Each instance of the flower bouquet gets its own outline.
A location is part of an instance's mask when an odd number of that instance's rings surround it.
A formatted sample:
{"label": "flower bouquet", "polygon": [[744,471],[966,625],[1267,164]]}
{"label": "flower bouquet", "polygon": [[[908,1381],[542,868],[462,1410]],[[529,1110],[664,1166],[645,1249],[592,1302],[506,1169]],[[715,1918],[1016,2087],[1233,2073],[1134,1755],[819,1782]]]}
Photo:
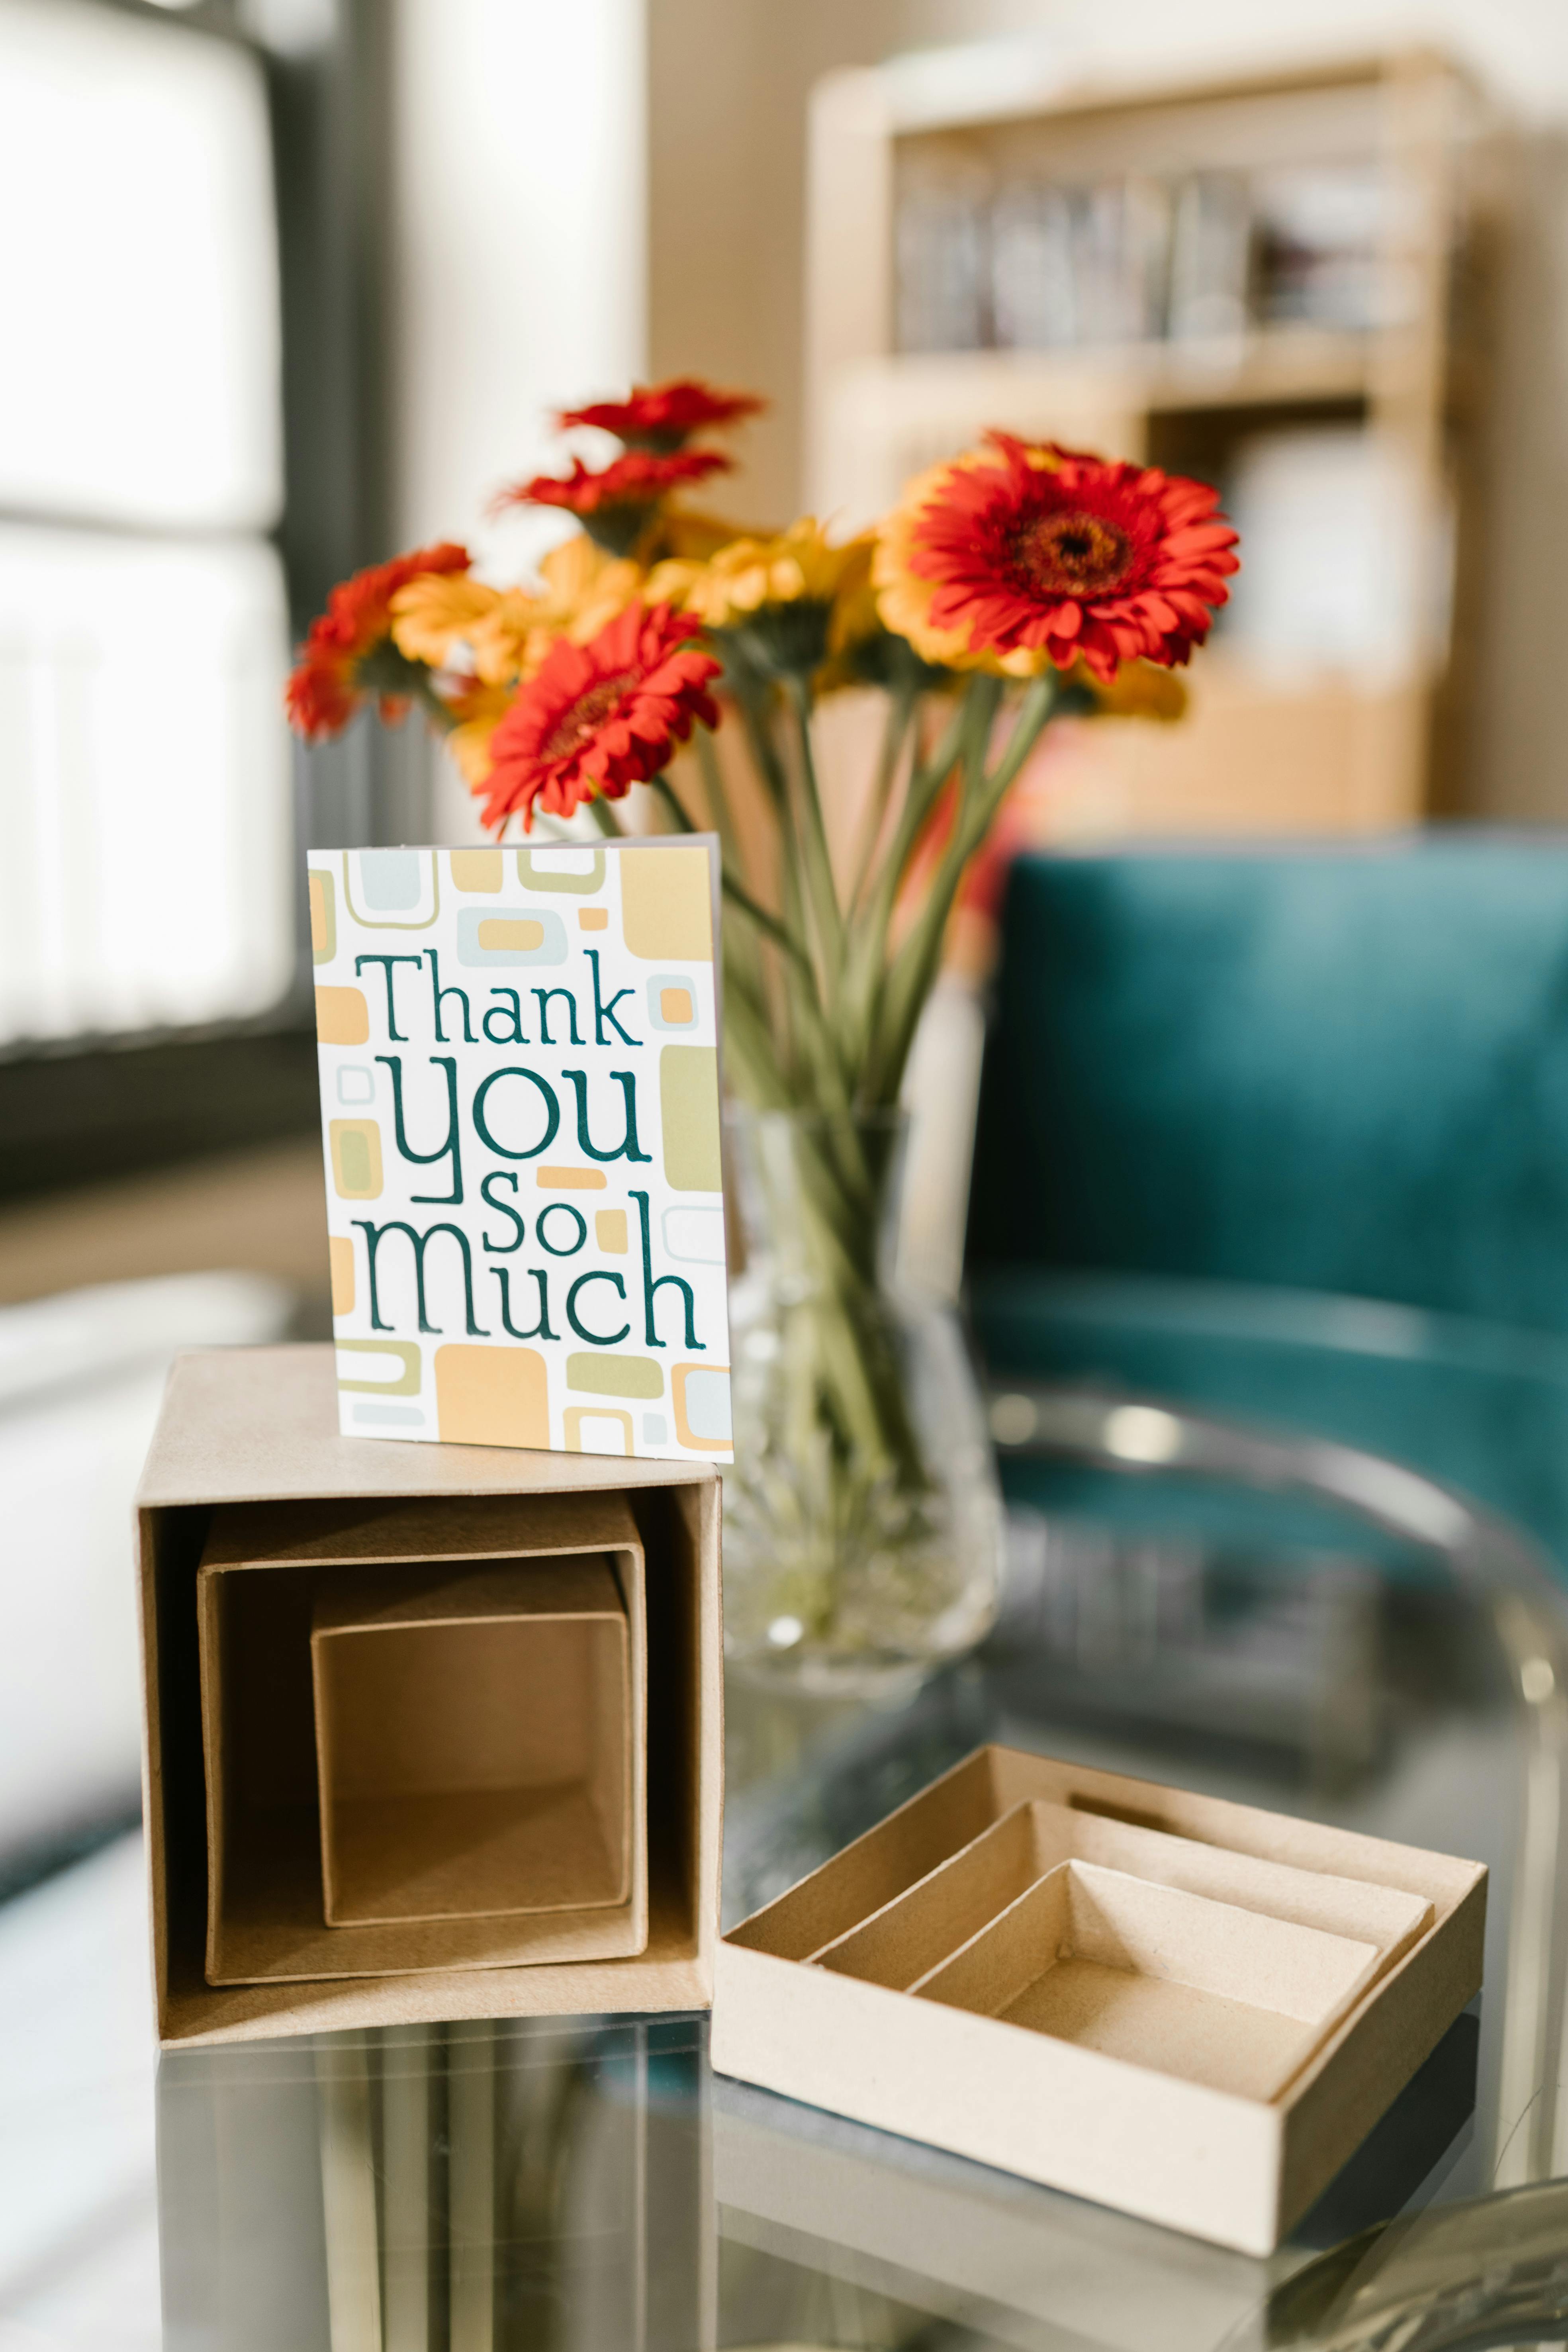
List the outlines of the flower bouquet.
{"label": "flower bouquet", "polygon": [[[622,454],[509,488],[501,500],[562,509],[578,523],[526,588],[480,579],[461,545],[434,545],[349,580],[311,628],[288,693],[293,724],[312,740],[335,734],[371,699],[392,719],[416,705],[443,734],[492,832],[586,814],[602,830],[710,827],[720,840],[724,902],[723,1032],[747,1259],[732,1295],[736,1461],[726,1492],[726,1635],[740,1658],[831,1689],[904,1678],[973,1644],[994,1613],[1001,1553],[996,1487],[973,1383],[952,1315],[900,1283],[886,1245],[900,1177],[900,1091],[962,877],[1047,726],[1065,714],[1180,715],[1179,668],[1205,636],[1237,559],[1214,491],[1197,482],[1002,434],[918,477],[879,530],[840,537],[809,516],[777,532],[742,529],[689,501],[730,460],[698,438],[736,425],[762,404],[683,380],[561,415],[560,426],[615,436]],[[885,699],[879,751],[850,847],[826,806],[817,741],[823,698],[869,686]]]}

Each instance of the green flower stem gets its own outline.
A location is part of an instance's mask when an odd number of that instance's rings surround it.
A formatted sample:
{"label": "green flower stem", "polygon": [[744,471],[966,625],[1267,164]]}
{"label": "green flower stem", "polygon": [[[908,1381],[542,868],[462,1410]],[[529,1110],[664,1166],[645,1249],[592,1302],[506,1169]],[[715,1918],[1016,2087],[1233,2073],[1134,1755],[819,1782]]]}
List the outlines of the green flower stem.
{"label": "green flower stem", "polygon": [[864,1132],[853,1121],[802,1120],[791,1133],[803,1288],[789,1318],[798,1339],[810,1336],[785,1365],[790,1417],[800,1444],[824,1424],[836,1433],[835,1453],[847,1476],[893,1481],[905,1494],[920,1494],[929,1485],[920,1445],[909,1416],[900,1373],[888,1334],[879,1296],[876,1251],[882,1210],[884,1171],[867,1164]]}
{"label": "green flower stem", "polygon": [[964,793],[947,848],[921,914],[889,966],[883,995],[874,1081],[888,1100],[897,1097],[918,1022],[935,973],[949,914],[967,866],[995,818],[1003,802],[1050,718],[1058,693],[1055,673],[1049,672],[1029,684],[1003,753],[990,773],[966,774]]}
{"label": "green flower stem", "polygon": [[[805,677],[785,677],[781,687],[736,672],[728,686],[780,837],[778,908],[763,904],[749,884],[715,747],[700,733],[696,745],[720,851],[728,922],[724,937],[725,1041],[733,1084],[763,1111],[795,1113],[784,1145],[789,1167],[764,1173],[764,1184],[788,1178],[790,1199],[776,1205],[773,1221],[788,1249],[779,1368],[786,1446],[822,1526],[823,1571],[800,1596],[802,1620],[826,1626],[836,1605],[832,1568],[840,1542],[857,1541],[895,1494],[919,1515],[931,1489],[879,1276],[889,1142],[868,1114],[896,1105],[919,1016],[936,972],[948,919],[966,866],[1054,709],[1055,681],[1037,680],[1024,692],[1000,751],[991,749],[1007,684],[986,675],[968,678],[928,755],[919,753],[920,685],[906,680],[893,692],[852,887],[842,897],[834,873],[812,738],[813,701]],[[946,790],[955,794],[952,825],[921,904],[896,948],[889,943],[910,866]],[[662,775],[652,785],[669,820],[683,833],[697,829]],[[623,830],[613,811],[595,801],[595,819],[607,834]],[[788,756],[773,730],[788,725]]]}
{"label": "green flower stem", "polygon": [[788,957],[815,993],[816,976],[808,957],[781,921],[761,906],[731,874],[726,871],[722,879],[724,895],[768,940]]}
{"label": "green flower stem", "polygon": [[[707,728],[697,726],[694,741],[710,820],[719,838],[726,890],[734,901],[751,908],[756,907],[749,889],[750,878],[730,803],[714,738]],[[755,998],[765,999],[765,986],[758,944],[749,929],[741,929],[723,942],[725,971],[735,971]]]}
{"label": "green flower stem", "polygon": [[[743,725],[754,764],[769,795],[781,835],[781,893],[783,923],[805,953],[808,953],[809,939],[801,894],[801,861],[795,839],[787,776],[769,725],[769,690],[742,672],[735,672],[727,682]],[[801,1034],[803,1008],[799,989],[786,985],[783,992],[781,1028],[788,1058],[796,1062],[807,1047]],[[820,985],[816,989],[816,1010],[823,1008]]]}
{"label": "green flower stem", "polygon": [[439,734],[452,733],[458,723],[457,716],[435,691],[429,672],[424,670],[413,686],[413,695],[432,726]]}
{"label": "green flower stem", "polygon": [[[763,908],[721,862],[721,887],[728,900],[745,913],[751,922],[789,958],[802,967],[812,992],[801,1002],[800,1012],[816,1037],[817,1051],[827,1059],[831,1079],[833,1073],[832,1043],[816,997],[815,974],[798,945],[781,924]],[[679,832],[689,835],[697,830],[675,793],[667,775],[661,773],[650,780],[651,789],[658,795]],[[832,1090],[841,1097],[841,1086]]]}
{"label": "green flower stem", "polygon": [[777,812],[787,799],[787,780],[767,724],[763,692],[752,681],[735,674],[723,682],[740,713],[753,761]]}
{"label": "green flower stem", "polygon": [[830,995],[836,996],[844,964],[844,921],[838,900],[825,824],[811,735],[812,701],[809,682],[804,676],[790,675],[784,687],[795,718],[799,766],[800,835],[802,841],[807,892],[818,934],[820,952]]}
{"label": "green flower stem", "polygon": [[919,706],[919,688],[915,681],[901,677],[889,695],[889,704],[873,789],[866,813],[853,883],[847,895],[847,908],[851,912],[859,906],[868,882],[876,848],[882,834],[907,736]]}
{"label": "green flower stem", "polygon": [[694,742],[710,817],[723,849],[725,863],[744,883],[749,879],[742,848],[737,833],[714,737],[708,729],[700,725],[694,730]]}
{"label": "green flower stem", "polygon": [[650,789],[658,795],[674,824],[676,833],[690,835],[699,830],[687,814],[669,782],[667,774],[660,773],[650,779]]}
{"label": "green flower stem", "polygon": [[858,927],[858,953],[845,990],[845,1020],[849,1049],[855,1055],[861,1077],[860,1098],[870,1105],[886,1100],[885,1095],[866,1090],[865,1074],[869,1064],[888,963],[888,940],[900,888],[919,839],[944,784],[975,740],[985,740],[1001,692],[997,680],[979,677],[970,682],[930,759],[912,772],[893,835]]}
{"label": "green flower stem", "polygon": [[725,968],[725,1051],[731,1066],[744,1072],[744,1089],[758,1105],[769,1109],[790,1109],[796,1101],[786,1073],[780,1069],[769,1011],[727,961]]}

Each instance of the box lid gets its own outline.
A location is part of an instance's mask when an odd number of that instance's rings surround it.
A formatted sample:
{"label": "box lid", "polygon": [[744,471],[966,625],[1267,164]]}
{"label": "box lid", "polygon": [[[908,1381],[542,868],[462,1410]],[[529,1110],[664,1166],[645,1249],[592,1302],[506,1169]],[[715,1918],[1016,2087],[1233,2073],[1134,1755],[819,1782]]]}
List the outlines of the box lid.
{"label": "box lid", "polygon": [[331,1342],[195,1351],[176,1359],[137,1496],[141,1509],[205,1503],[313,1497],[392,1496],[622,1489],[716,1481],[713,1464],[357,1438],[339,1434],[335,1358]]}

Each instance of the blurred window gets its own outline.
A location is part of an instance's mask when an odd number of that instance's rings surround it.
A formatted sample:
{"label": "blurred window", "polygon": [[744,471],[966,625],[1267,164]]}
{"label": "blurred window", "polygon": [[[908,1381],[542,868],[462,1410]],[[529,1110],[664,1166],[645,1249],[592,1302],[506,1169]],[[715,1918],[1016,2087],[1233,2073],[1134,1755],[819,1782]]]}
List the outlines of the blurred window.
{"label": "blurred window", "polygon": [[294,958],[289,751],[278,698],[288,656],[288,609],[280,562],[270,539],[283,503],[279,276],[270,128],[264,70],[250,48],[185,23],[77,0],[0,0],[0,215],[11,224],[6,269],[12,349],[0,378],[0,1047],[234,1021],[268,1011],[288,991]]}

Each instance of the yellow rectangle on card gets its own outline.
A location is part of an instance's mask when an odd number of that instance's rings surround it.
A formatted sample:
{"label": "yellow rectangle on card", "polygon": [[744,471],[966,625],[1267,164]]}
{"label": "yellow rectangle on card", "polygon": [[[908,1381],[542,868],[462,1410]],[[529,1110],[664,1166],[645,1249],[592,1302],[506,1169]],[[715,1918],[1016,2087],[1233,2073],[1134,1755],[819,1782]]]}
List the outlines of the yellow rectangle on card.
{"label": "yellow rectangle on card", "polygon": [[575,1191],[606,1189],[607,1180],[603,1170],[584,1167],[542,1167],[537,1171],[537,1184],[542,1189]]}
{"label": "yellow rectangle on card", "polygon": [[542,944],[544,937],[543,924],[534,919],[510,919],[497,917],[481,920],[476,929],[479,950],[486,951],[507,950],[531,952]]}
{"label": "yellow rectangle on card", "polygon": [[355,1297],[355,1269],[353,1240],[345,1237],[331,1236],[329,1240],[330,1274],[333,1317],[344,1317],[353,1313]]}
{"label": "yellow rectangle on card", "polygon": [[465,892],[495,894],[500,891],[502,881],[502,852],[498,849],[453,850],[450,854],[450,870],[454,887]]}
{"label": "yellow rectangle on card", "polygon": [[328,1045],[359,1045],[368,1041],[370,1032],[368,1002],[362,989],[353,986],[322,987],[314,990],[318,1042]]}
{"label": "yellow rectangle on card", "polygon": [[708,851],[696,847],[654,848],[650,846],[625,850],[620,858],[623,932],[626,947],[638,958],[661,961],[712,961],[711,869]]}
{"label": "yellow rectangle on card", "polygon": [[454,1343],[437,1348],[434,1360],[439,1432],[442,1442],[548,1450],[551,1443],[545,1359],[534,1349],[516,1347],[487,1347]]}
{"label": "yellow rectangle on card", "polygon": [[628,1248],[627,1213],[623,1210],[605,1210],[595,1213],[595,1232],[597,1247],[605,1254],[625,1255]]}
{"label": "yellow rectangle on card", "polygon": [[336,948],[335,899],[332,878],[324,873],[313,870],[309,877],[309,901],[310,931],[313,961],[317,963],[332,961]]}

